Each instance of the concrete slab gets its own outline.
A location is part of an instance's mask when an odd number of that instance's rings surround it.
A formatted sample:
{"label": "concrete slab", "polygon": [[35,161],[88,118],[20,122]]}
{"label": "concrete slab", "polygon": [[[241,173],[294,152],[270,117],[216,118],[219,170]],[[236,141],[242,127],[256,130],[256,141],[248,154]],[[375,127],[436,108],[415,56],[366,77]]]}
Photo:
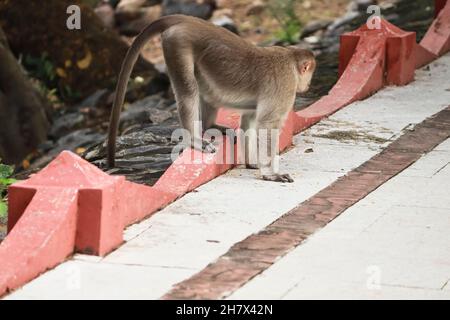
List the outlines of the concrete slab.
{"label": "concrete slab", "polygon": [[[450,204],[448,197],[450,170],[443,170],[429,178],[425,177],[411,177],[410,173],[440,166],[440,158],[433,155],[422,157],[417,163],[386,183],[355,205],[348,209],[324,228],[309,238],[307,242],[297,248],[278,262],[231,295],[229,299],[311,299],[315,298],[334,299],[450,299],[450,291],[445,292],[450,277]],[[442,196],[445,200],[438,201]]]}
{"label": "concrete slab", "polygon": [[410,167],[408,171],[402,173],[402,176],[407,177],[423,177],[430,178],[436,174],[450,164],[450,151],[441,150],[439,151],[433,151],[427,154],[423,157],[427,161],[420,161],[415,163]]}
{"label": "concrete slab", "polygon": [[74,260],[62,264],[53,270],[43,275],[26,286],[26,290],[20,290],[13,294],[6,297],[7,300],[24,299],[49,299],[53,300],[78,299],[151,299],[156,296],[159,296],[171,288],[167,283],[180,281],[189,275],[190,271],[185,269],[161,267],[147,267],[131,265],[116,265],[104,263],[96,263]]}
{"label": "concrete slab", "polygon": [[326,288],[315,286],[316,281],[305,281],[294,288],[283,296],[283,299],[291,300],[294,299],[314,299],[333,300],[342,299],[347,300],[354,299],[356,295],[358,299],[367,300],[402,300],[406,298],[408,299],[419,300],[427,299],[432,300],[448,300],[450,297],[449,293],[438,290],[430,290],[426,289],[405,287],[385,286],[369,289],[364,285],[360,286],[352,283],[341,283],[337,286],[332,283]]}

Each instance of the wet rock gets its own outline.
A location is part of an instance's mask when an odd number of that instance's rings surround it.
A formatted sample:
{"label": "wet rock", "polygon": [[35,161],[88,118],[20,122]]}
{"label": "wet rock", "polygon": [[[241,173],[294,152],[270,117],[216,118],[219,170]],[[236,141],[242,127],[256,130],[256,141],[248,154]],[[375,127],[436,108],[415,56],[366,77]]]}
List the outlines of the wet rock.
{"label": "wet rock", "polygon": [[310,44],[318,44],[320,42],[320,38],[317,36],[311,36],[304,38],[305,41]]}
{"label": "wet rock", "polygon": [[173,103],[173,101],[163,99],[158,94],[153,96],[150,96],[136,102],[128,106],[124,112],[122,112],[120,120],[120,129],[128,128],[134,125],[157,124],[162,123],[171,118],[176,118],[176,107]]}
{"label": "wet rock", "polygon": [[358,12],[353,11],[349,12],[345,15],[344,16],[337,19],[327,27],[327,32],[333,34],[343,33],[338,29],[342,26],[346,25],[350,23],[361,16],[362,15]]}
{"label": "wet rock", "polygon": [[216,8],[215,0],[164,0],[162,4],[162,15],[183,14],[193,16],[207,20],[212,17],[213,13]]}
{"label": "wet rock", "polygon": [[[116,154],[117,159],[129,159],[140,156],[149,156],[153,154],[170,154],[171,147],[176,144],[171,142],[171,138],[173,130],[177,129],[179,125],[173,124],[175,125],[142,125],[127,133],[117,137]],[[103,163],[106,158],[106,145],[105,140],[87,149],[83,155],[86,160],[96,162]]]}
{"label": "wet rock", "polygon": [[92,94],[75,106],[76,109],[95,108],[102,106],[103,106],[107,103],[108,95],[112,93],[109,90],[105,89],[100,89],[102,90],[98,90]]}
{"label": "wet rock", "polygon": [[[125,176],[127,180],[137,183],[144,184],[151,186],[154,185],[172,163],[169,156],[161,158],[153,157],[145,158],[145,164],[143,164],[139,167],[121,164],[120,159],[117,163],[117,165],[123,165],[112,169],[108,169],[106,172],[109,174],[117,175],[121,175]],[[94,162],[95,165],[100,165],[98,164]]]}
{"label": "wet rock", "polygon": [[136,107],[126,111],[121,117],[121,127],[129,127],[135,124],[156,124],[161,123],[165,121],[174,116],[170,111],[166,110],[162,110],[157,108],[153,108],[149,109],[149,108],[145,106]]}
{"label": "wet rock", "polygon": [[366,13],[368,7],[372,5],[376,5],[378,1],[374,0],[354,0],[348,5],[347,10],[349,12],[362,12]]}
{"label": "wet rock", "polygon": [[303,28],[302,33],[300,37],[302,39],[313,35],[317,32],[320,31],[328,29],[326,28],[333,22],[330,20],[317,20],[309,23]]}
{"label": "wet rock", "polygon": [[177,123],[172,124],[154,125],[143,125],[134,128],[129,132],[118,137],[116,146],[117,150],[116,155],[116,168],[108,168],[106,161],[106,143],[101,143],[88,149],[83,155],[84,158],[111,174],[125,175],[128,180],[136,182],[150,185],[154,184],[157,180],[172,163],[172,152],[176,142],[171,141],[172,132],[179,127]]}
{"label": "wet rock", "polygon": [[85,150],[105,141],[107,135],[99,133],[92,129],[81,129],[72,132],[62,137],[53,143],[50,141],[46,142],[48,149],[51,144],[51,149],[35,160],[27,170],[22,171],[15,175],[15,179],[26,179],[29,175],[38,171],[44,167],[57,156],[61,152],[65,150],[69,150],[73,152],[80,153],[80,150]]}
{"label": "wet rock", "polygon": [[59,154],[62,150],[70,150],[75,151],[80,148],[88,148],[99,143],[100,141],[104,141],[107,135],[99,133],[92,129],[81,129],[72,132],[64,136],[57,141],[50,155],[51,156]]}
{"label": "wet rock", "polygon": [[51,137],[59,137],[82,127],[85,121],[85,117],[83,114],[76,112],[70,113],[63,115],[55,120],[49,133]]}

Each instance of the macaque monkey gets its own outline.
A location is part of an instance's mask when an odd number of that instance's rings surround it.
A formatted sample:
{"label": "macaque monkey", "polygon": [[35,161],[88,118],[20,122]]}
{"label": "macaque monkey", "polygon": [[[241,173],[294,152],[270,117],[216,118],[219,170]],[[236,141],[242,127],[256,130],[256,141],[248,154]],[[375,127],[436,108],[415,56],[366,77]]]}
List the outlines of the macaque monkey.
{"label": "macaque monkey", "polygon": [[[180,15],[164,16],[147,26],[134,41],[127,54],[121,69],[111,116],[108,139],[108,163],[112,168],[115,163],[115,146],[120,114],[124,100],[126,88],[133,67],[142,49],[148,40],[161,33],[163,50],[168,72],[177,103],[178,111],[182,127],[190,132],[192,138],[191,147],[206,152],[215,152],[215,146],[193,130],[196,124],[200,122],[205,130],[210,128],[225,129],[215,124],[218,108],[227,107],[239,110],[242,115],[240,128],[244,131],[253,128],[260,139],[261,130],[267,131],[264,137],[267,146],[272,146],[271,129],[281,129],[294,104],[296,93],[308,91],[316,63],[312,52],[294,47],[257,47],[229,31],[197,18]],[[288,174],[279,174],[274,163],[278,153],[278,138],[266,159],[259,158],[246,166],[252,168],[259,167],[264,180],[284,182],[294,182]],[[254,159],[258,153],[257,146],[250,145],[247,150],[246,159]]]}

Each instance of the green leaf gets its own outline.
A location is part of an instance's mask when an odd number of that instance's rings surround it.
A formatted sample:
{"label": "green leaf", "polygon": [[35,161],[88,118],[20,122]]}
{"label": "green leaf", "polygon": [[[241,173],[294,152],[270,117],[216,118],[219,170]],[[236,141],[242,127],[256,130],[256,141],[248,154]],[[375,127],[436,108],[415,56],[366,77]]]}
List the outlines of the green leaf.
{"label": "green leaf", "polygon": [[0,164],[0,179],[4,179],[10,177],[12,174],[14,170],[15,169],[11,166],[5,165],[4,164]]}
{"label": "green leaf", "polygon": [[2,218],[6,217],[8,209],[7,204],[3,201],[0,200],[0,218]]}
{"label": "green leaf", "polygon": [[16,182],[17,181],[16,179],[8,178],[0,178],[0,185],[4,186],[8,186]]}

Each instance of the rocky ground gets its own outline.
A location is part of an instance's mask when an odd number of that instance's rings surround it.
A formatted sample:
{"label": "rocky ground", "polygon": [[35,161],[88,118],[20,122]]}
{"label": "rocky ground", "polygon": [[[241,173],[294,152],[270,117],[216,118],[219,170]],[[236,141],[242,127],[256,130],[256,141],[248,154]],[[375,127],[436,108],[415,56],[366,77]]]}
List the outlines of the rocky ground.
{"label": "rocky ground", "polygon": [[[17,174],[17,178],[24,178],[43,167],[64,149],[72,150],[110,173],[126,175],[130,180],[151,185],[157,180],[171,163],[170,156],[172,143],[171,134],[178,124],[175,102],[171,93],[159,90],[168,83],[161,84],[161,88],[155,88],[155,84],[145,83],[144,79],[134,79],[129,87],[125,109],[121,117],[121,136],[118,140],[117,157],[117,168],[110,170],[106,169],[104,141],[113,94],[112,90],[106,89],[97,92],[77,105],[60,112],[54,121],[48,142],[44,144],[30,160],[24,162],[25,169]],[[237,32],[252,42],[267,44],[278,44],[270,31],[274,21],[267,19],[261,20],[265,9],[263,2],[239,1],[213,1],[203,1],[199,3],[192,1],[180,1],[122,0],[114,8],[108,1],[98,5],[97,12],[107,27],[118,29],[128,42],[143,26],[165,13],[187,13],[207,19]],[[327,93],[337,80],[339,37],[342,33],[355,29],[367,20],[366,7],[376,1],[361,0],[345,1],[332,2],[335,7],[327,10],[320,6],[311,12],[322,11],[322,16],[315,13],[308,17],[312,19],[304,26],[299,46],[312,49],[317,54],[318,68],[309,93],[298,97],[295,108],[300,109],[309,105]],[[380,3],[384,17],[403,29],[417,32],[420,39],[428,27],[433,15],[433,9],[428,0],[390,0]],[[157,65],[160,70],[164,70],[163,61],[157,42],[149,44],[143,55]],[[308,6],[316,6],[315,2],[303,1],[303,11],[308,11]],[[331,10],[343,11],[344,15],[333,19]]]}

